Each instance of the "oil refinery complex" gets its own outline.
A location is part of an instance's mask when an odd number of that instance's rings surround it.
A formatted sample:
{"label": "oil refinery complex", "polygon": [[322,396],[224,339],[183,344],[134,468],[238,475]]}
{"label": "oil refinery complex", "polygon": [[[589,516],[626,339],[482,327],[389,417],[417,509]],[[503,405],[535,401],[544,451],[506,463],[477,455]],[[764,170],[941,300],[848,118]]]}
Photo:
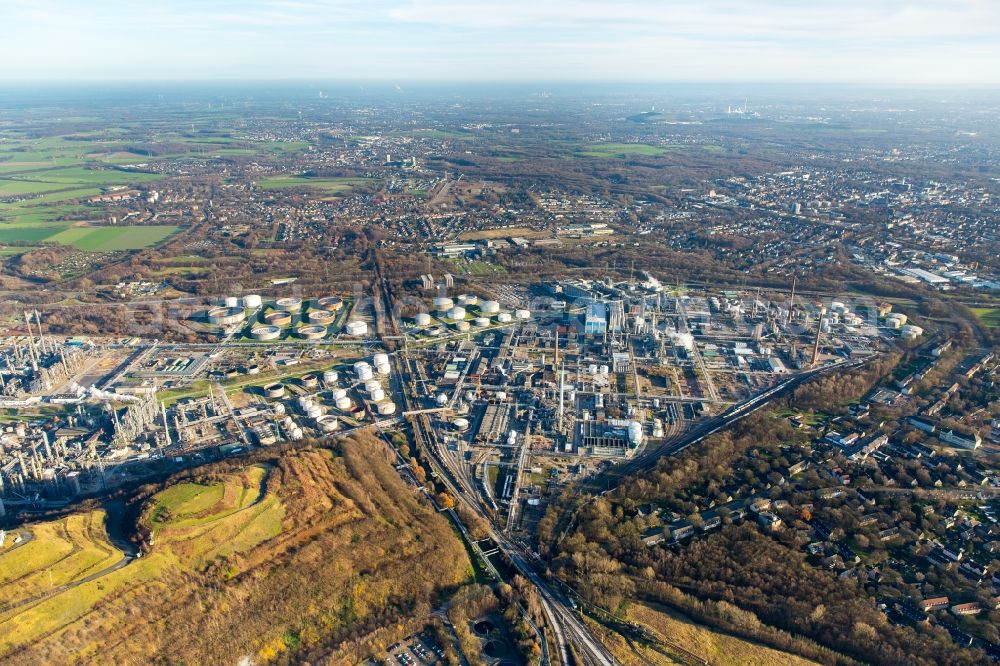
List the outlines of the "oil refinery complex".
{"label": "oil refinery complex", "polygon": [[37,312],[24,313],[30,335],[0,339],[0,495],[3,512],[39,509],[177,468],[259,447],[369,428],[392,429],[404,419],[419,420],[449,466],[480,494],[483,505],[514,529],[541,514],[548,480],[578,478],[684,435],[704,421],[766,392],[800,372],[869,356],[897,340],[922,333],[884,305],[858,308],[830,299],[802,298],[789,294],[770,298],[758,291],[714,292],[665,287],[648,275],[642,282],[580,281],[527,285],[464,285],[466,291],[449,296],[448,283],[426,285],[419,306],[393,316],[394,307],[371,298],[228,296],[191,315],[189,324],[214,335],[213,342],[181,344],[148,339],[65,338],[45,334]]}

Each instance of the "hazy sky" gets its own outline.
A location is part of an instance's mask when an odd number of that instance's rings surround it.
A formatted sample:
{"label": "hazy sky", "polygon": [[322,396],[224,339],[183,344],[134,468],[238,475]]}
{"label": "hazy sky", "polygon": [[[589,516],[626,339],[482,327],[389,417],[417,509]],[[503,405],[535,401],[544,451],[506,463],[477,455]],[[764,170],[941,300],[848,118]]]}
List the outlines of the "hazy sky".
{"label": "hazy sky", "polygon": [[630,0],[599,2],[572,0],[317,0],[0,0],[4,28],[0,33],[0,79],[90,79],[289,78],[420,80],[667,81],[816,81],[995,85],[1000,83],[1000,0]]}

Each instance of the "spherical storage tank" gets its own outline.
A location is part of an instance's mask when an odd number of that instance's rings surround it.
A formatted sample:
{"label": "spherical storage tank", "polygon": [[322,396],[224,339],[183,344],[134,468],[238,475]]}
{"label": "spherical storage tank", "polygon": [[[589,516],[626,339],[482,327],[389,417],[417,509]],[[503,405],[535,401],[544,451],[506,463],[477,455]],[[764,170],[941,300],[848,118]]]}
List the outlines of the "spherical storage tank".
{"label": "spherical storage tank", "polygon": [[257,308],[261,306],[262,302],[261,295],[252,294],[250,295],[246,295],[243,299],[243,303],[245,308]]}
{"label": "spherical storage tank", "polygon": [[207,315],[209,323],[216,325],[228,325],[238,323],[244,321],[246,316],[244,310],[239,307],[216,307],[208,310]]}
{"label": "spherical storage tank", "polygon": [[454,306],[448,310],[448,317],[454,320],[463,320],[466,315],[466,310],[462,307],[458,306]]}
{"label": "spherical storage tank", "polygon": [[345,330],[348,335],[357,336],[365,335],[368,331],[368,327],[366,323],[362,321],[355,320],[347,323]]}
{"label": "spherical storage tank", "polygon": [[290,312],[297,312],[301,310],[302,306],[302,299],[297,297],[286,297],[275,300],[275,304],[276,308]]}
{"label": "spherical storage tank", "polygon": [[431,318],[429,314],[424,312],[416,313],[415,320],[415,325],[422,327],[427,326],[431,323]]}
{"label": "spherical storage tank", "polygon": [[272,325],[256,326],[251,331],[251,337],[256,340],[261,341],[269,341],[279,339],[282,330],[277,326]]}
{"label": "spherical storage tank", "polygon": [[446,311],[453,307],[454,303],[452,299],[448,297],[438,297],[433,300],[434,309],[438,311]]}
{"label": "spherical storage tank", "polygon": [[496,301],[489,300],[487,301],[483,301],[480,307],[481,312],[485,314],[495,314],[499,313],[500,309],[500,304]]}
{"label": "spherical storage tank", "polygon": [[436,401],[439,406],[443,406],[447,404],[449,400],[448,394],[442,393],[437,396]]}

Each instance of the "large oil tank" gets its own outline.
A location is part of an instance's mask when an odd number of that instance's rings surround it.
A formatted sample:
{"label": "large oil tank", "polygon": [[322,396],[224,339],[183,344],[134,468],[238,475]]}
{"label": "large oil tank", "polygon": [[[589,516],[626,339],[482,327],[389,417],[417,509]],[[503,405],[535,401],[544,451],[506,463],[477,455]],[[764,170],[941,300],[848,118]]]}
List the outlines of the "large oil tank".
{"label": "large oil tank", "polygon": [[368,325],[364,322],[359,320],[355,320],[347,323],[345,331],[348,335],[355,336],[361,336],[367,334],[368,330]]}
{"label": "large oil tank", "polygon": [[415,319],[415,323],[417,326],[424,327],[430,325],[431,321],[431,318],[429,314],[424,312],[416,313]]}
{"label": "large oil tank", "polygon": [[496,301],[490,300],[481,302],[480,309],[483,314],[496,314],[500,312],[500,304]]}

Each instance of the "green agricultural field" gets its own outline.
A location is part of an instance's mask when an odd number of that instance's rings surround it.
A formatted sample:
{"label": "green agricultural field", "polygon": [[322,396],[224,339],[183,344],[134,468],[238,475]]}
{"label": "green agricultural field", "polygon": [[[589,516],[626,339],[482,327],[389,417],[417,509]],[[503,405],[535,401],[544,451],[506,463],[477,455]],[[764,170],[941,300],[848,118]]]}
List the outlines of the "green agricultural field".
{"label": "green agricultural field", "polygon": [[29,242],[33,243],[43,241],[55,234],[60,232],[65,227],[59,226],[27,226],[4,224],[0,224],[0,244],[5,244],[25,242]]}
{"label": "green agricultural field", "polygon": [[990,328],[1000,327],[1000,307],[995,308],[971,308],[974,313],[984,325]]}
{"label": "green agricultural field", "polygon": [[659,156],[668,152],[666,148],[645,144],[617,143],[603,143],[588,146],[577,154],[587,157],[610,158],[622,158],[635,155],[642,156]]}
{"label": "green agricultural field", "polygon": [[368,184],[371,180],[364,178],[325,178],[297,176],[277,176],[264,179],[258,182],[259,186],[266,189],[307,189],[318,190],[330,194],[338,194],[347,192],[356,187]]}
{"label": "green agricultural field", "polygon": [[72,227],[49,237],[47,241],[68,245],[72,245],[82,250],[100,252],[140,249],[158,244],[177,231],[179,227],[168,225],[117,227]]}

